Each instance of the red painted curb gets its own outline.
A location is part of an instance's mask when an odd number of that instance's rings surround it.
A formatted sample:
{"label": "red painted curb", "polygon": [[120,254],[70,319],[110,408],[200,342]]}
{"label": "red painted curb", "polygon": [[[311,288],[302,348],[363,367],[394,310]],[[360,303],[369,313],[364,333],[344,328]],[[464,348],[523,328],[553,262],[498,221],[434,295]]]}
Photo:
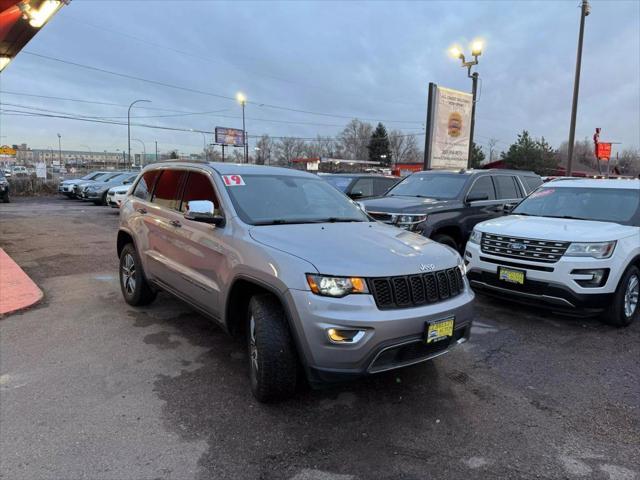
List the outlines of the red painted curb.
{"label": "red painted curb", "polygon": [[23,309],[33,305],[43,298],[43,293],[39,288],[13,260],[8,256],[4,250],[0,248],[0,317]]}

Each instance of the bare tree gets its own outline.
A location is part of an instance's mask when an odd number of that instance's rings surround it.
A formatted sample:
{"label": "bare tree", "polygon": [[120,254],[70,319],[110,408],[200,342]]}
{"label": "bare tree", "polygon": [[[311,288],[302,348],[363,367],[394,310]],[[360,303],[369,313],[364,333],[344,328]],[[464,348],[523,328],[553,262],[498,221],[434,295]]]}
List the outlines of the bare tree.
{"label": "bare tree", "polygon": [[305,144],[302,140],[290,137],[283,137],[275,146],[277,160],[277,164],[286,166],[290,166],[293,159],[304,155]]}
{"label": "bare tree", "polygon": [[373,129],[372,125],[354,118],[347,125],[339,135],[338,138],[341,144],[342,150],[342,156],[347,159],[360,160],[366,160],[368,157],[368,151],[367,147],[369,143]]}
{"label": "bare tree", "polygon": [[256,163],[262,165],[267,164],[267,165],[271,164],[273,149],[274,151],[275,143],[268,135],[264,134],[259,139],[256,143]]}
{"label": "bare tree", "polygon": [[420,151],[417,145],[417,141],[415,135],[407,135],[398,130],[393,130],[389,132],[389,139],[392,158],[392,162],[397,163],[419,163],[421,160],[420,156]]}
{"label": "bare tree", "polygon": [[234,148],[231,155],[230,154],[230,159],[232,163],[244,163],[244,153],[242,149]]}
{"label": "bare tree", "polygon": [[617,166],[621,174],[625,175],[629,175],[636,176],[640,173],[640,149],[625,149],[619,154],[618,159]]}

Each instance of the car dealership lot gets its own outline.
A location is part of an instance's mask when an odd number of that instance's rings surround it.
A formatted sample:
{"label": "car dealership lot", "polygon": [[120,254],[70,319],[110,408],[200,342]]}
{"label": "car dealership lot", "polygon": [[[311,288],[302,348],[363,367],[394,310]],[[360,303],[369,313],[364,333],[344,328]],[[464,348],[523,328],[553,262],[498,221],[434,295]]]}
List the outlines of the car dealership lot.
{"label": "car dealership lot", "polygon": [[291,401],[265,406],[252,399],[248,385],[244,347],[178,301],[164,294],[150,308],[136,309],[125,305],[118,288],[115,246],[117,210],[56,198],[21,200],[0,206],[0,244],[45,292],[45,300],[34,309],[0,320],[0,438],[2,473],[7,478],[337,478],[581,478],[628,479],[640,476],[640,324],[617,330],[594,319],[570,318],[479,297],[471,342],[431,362],[322,391],[303,390]]}

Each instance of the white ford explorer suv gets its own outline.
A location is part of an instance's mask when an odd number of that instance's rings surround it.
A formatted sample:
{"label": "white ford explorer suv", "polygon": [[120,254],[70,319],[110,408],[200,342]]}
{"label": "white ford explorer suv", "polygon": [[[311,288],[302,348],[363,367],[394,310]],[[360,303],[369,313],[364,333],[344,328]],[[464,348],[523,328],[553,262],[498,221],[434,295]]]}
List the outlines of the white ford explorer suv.
{"label": "white ford explorer suv", "polygon": [[523,201],[507,216],[479,223],[472,232],[465,253],[469,281],[475,290],[540,306],[545,305],[555,310],[578,314],[603,314],[606,322],[625,327],[640,316],[639,296],[640,290],[640,180],[573,180],[556,181],[543,185]]}

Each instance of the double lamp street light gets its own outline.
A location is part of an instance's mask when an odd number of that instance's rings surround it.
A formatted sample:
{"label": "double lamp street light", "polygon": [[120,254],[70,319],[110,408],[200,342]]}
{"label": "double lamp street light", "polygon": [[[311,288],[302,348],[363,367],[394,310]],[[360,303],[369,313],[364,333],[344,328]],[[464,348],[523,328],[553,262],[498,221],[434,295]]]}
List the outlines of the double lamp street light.
{"label": "double lamp street light", "polygon": [[461,59],[462,67],[467,69],[468,78],[472,78],[472,107],[470,129],[469,141],[468,160],[467,167],[471,167],[471,161],[473,149],[473,145],[475,121],[475,116],[477,92],[477,87],[479,75],[478,72],[471,73],[471,68],[479,63],[478,58],[482,53],[483,48],[483,44],[480,40],[476,40],[471,45],[471,56],[473,56],[473,60],[467,61],[465,56],[461,48],[455,46],[450,49],[450,53],[453,58]]}

